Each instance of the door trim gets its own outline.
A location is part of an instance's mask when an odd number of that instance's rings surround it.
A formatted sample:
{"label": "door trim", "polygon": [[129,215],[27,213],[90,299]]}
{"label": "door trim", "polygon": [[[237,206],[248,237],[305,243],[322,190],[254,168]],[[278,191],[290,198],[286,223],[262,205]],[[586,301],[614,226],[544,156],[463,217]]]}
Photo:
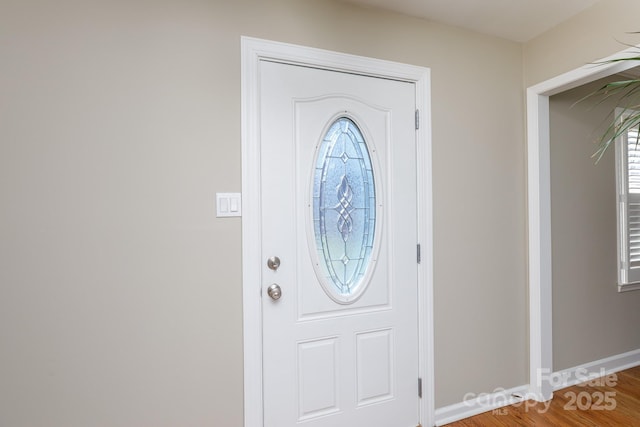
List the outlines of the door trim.
{"label": "door trim", "polygon": [[615,54],[560,75],[527,88],[527,168],[528,226],[529,344],[529,396],[539,401],[547,401],[553,397],[553,386],[551,382],[553,370],[552,279],[551,193],[550,160],[550,134],[549,97],[554,95],[637,66],[636,61],[607,62],[611,60],[637,56],[638,45],[621,51]]}
{"label": "door trim", "polygon": [[433,260],[431,126],[430,93],[430,69],[421,67],[253,38],[243,36],[241,40],[242,62],[241,68],[242,160],[242,194],[243,214],[242,223],[244,378],[244,427],[263,427],[262,321],[261,302],[262,279],[261,274],[261,246],[257,243],[261,238],[260,174],[259,101],[259,63],[265,60],[403,81],[414,83],[416,90],[416,104],[420,111],[420,128],[416,131],[417,145],[417,198],[418,218],[417,223],[418,241],[421,246],[421,261],[418,265],[418,285],[419,289],[418,316],[419,374],[422,379],[423,391],[420,407],[420,421],[422,425],[434,425],[435,402],[434,397]]}

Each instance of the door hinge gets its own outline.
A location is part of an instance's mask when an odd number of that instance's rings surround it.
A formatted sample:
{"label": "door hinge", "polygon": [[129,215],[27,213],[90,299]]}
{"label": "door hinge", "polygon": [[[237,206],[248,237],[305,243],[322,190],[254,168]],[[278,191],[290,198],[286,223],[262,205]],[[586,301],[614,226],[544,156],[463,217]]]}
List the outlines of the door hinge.
{"label": "door hinge", "polygon": [[421,398],[422,398],[422,378],[418,378],[418,397]]}
{"label": "door hinge", "polygon": [[417,263],[420,264],[421,262],[421,245],[419,244],[417,244]]}
{"label": "door hinge", "polygon": [[420,110],[418,109],[416,109],[415,114],[415,129],[418,130],[420,126]]}

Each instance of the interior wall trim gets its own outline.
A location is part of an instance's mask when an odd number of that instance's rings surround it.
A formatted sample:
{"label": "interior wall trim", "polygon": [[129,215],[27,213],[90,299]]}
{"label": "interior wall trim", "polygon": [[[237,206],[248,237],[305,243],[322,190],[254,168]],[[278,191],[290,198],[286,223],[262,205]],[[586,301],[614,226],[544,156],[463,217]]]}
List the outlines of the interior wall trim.
{"label": "interior wall trim", "polygon": [[[522,385],[508,389],[497,389],[490,393],[482,393],[476,394],[470,393],[463,397],[463,401],[440,408],[435,410],[435,426],[441,426],[489,411],[495,411],[499,414],[501,408],[519,403],[526,404],[527,399],[536,400],[535,396],[529,394],[530,385]],[[550,377],[550,381],[553,391],[556,391],[632,368],[640,366],[640,349],[608,357],[544,375]]]}
{"label": "interior wall trim", "polygon": [[521,385],[521,386],[505,389],[499,388],[490,393],[481,393],[477,394],[469,393],[465,396],[461,402],[436,409],[435,414],[435,426],[441,426],[447,424],[480,414],[485,412],[497,410],[506,406],[520,403],[526,401],[529,385]]}
{"label": "interior wall trim", "polygon": [[552,385],[555,391],[597,378],[605,376],[628,369],[640,366],[640,349],[612,356],[559,371],[553,373]]}

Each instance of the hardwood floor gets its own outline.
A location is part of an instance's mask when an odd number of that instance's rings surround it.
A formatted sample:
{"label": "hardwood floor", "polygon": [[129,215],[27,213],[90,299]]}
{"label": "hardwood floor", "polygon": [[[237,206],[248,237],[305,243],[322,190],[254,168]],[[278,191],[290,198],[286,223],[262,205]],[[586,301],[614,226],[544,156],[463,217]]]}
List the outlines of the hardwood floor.
{"label": "hardwood floor", "polygon": [[509,406],[446,425],[446,427],[539,426],[582,426],[615,427],[622,426],[627,427],[640,426],[640,366],[572,387],[556,391],[553,398],[550,402],[538,403],[531,401],[524,402],[518,405]]}

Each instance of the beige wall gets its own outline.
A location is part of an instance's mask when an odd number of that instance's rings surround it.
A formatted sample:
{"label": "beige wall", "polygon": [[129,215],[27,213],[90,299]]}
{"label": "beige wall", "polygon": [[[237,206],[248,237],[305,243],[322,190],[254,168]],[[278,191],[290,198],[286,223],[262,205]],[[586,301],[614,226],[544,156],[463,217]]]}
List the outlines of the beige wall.
{"label": "beige wall", "polygon": [[240,219],[215,219],[215,192],[240,191],[240,35],[248,35],[415,64],[432,68],[435,246],[436,406],[460,402],[465,394],[521,385],[527,382],[524,161],[521,45],[424,21],[326,0],[45,1],[3,0],[0,16],[0,201],[0,426],[240,426],[242,422],[242,325]]}
{"label": "beige wall", "polygon": [[553,281],[553,334],[554,370],[561,370],[640,348],[640,335],[637,328],[640,323],[640,291],[618,293],[616,266],[616,226],[615,159],[613,146],[596,166],[591,156],[597,147],[594,143],[611,119],[610,114],[616,105],[615,100],[594,106],[595,101],[585,101],[574,106],[576,102],[602,85],[601,81],[550,97],[552,243]]}
{"label": "beige wall", "polygon": [[640,3],[636,0],[601,0],[593,6],[551,30],[532,40],[524,45],[524,57],[525,85],[530,86],[611,55],[627,48],[627,44],[640,44],[640,35],[630,33],[640,31],[640,23],[637,18],[640,13]]}

